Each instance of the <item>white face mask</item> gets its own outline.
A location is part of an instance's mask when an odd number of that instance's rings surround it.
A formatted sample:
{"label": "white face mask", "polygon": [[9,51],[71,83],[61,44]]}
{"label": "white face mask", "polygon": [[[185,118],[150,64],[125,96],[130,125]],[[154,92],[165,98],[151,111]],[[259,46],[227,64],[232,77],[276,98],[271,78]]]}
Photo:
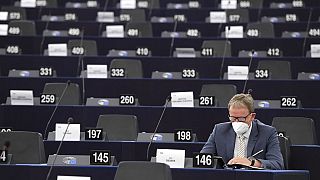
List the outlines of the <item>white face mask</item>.
{"label": "white face mask", "polygon": [[237,135],[241,135],[245,133],[249,130],[249,125],[243,122],[232,122],[232,126],[234,130]]}

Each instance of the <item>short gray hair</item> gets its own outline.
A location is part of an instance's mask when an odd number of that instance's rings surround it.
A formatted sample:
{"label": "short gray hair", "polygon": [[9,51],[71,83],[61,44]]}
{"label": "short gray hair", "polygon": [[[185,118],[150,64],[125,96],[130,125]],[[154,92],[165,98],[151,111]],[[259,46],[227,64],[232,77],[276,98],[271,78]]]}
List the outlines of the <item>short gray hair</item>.
{"label": "short gray hair", "polygon": [[236,107],[246,107],[249,111],[250,113],[254,112],[254,101],[251,95],[250,94],[246,94],[240,93],[242,94],[237,94],[232,97],[228,104],[228,108],[229,110],[231,106]]}

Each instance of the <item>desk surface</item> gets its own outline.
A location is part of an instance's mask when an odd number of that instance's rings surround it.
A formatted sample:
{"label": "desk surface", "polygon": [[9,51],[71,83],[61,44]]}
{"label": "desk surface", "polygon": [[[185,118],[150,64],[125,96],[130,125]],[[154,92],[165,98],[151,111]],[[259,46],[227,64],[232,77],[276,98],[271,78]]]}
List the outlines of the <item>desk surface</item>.
{"label": "desk surface", "polygon": [[[301,180],[309,180],[309,172],[302,170],[284,170],[280,171],[268,170],[259,170],[255,171],[251,170],[225,170],[203,169],[172,169],[173,180],[190,180],[195,179],[208,180],[217,179],[240,180],[247,180],[254,177],[260,180]],[[116,171],[118,167],[90,166],[76,166],[78,167],[55,166],[52,171],[50,178],[50,180],[56,180],[57,175],[82,176],[91,176],[91,180],[99,180],[104,179],[109,180],[113,179]],[[50,166],[42,165],[5,165],[0,168],[1,179],[8,180],[16,180],[20,179],[27,180],[40,180],[45,179]]]}

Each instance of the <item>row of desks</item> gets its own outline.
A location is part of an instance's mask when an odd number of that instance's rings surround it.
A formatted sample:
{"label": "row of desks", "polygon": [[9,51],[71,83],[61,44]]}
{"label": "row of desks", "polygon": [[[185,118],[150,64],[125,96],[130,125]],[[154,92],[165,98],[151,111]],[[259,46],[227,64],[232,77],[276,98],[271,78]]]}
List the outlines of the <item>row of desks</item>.
{"label": "row of desks", "polygon": [[[116,157],[118,162],[123,161],[147,161],[146,152],[148,143],[142,142],[97,142],[80,141],[82,142],[64,142],[60,154],[67,154],[72,155],[76,154],[81,155],[88,155],[91,150],[111,150],[111,154]],[[289,161],[289,169],[296,170],[309,170],[310,174],[311,180],[316,180],[320,175],[319,170],[320,166],[316,159],[320,159],[320,146],[316,145],[311,145],[307,146],[303,145],[297,146],[291,146],[291,155]],[[156,149],[181,149],[186,150],[186,157],[193,157],[193,152],[199,152],[202,148],[204,144],[202,141],[198,143],[152,143],[150,150],[150,156],[155,156],[156,152]],[[58,146],[59,142],[51,141],[45,141],[45,145],[46,155],[55,154],[56,150]]]}
{"label": "row of desks", "polygon": [[[14,69],[19,70],[38,70],[42,67],[52,67],[57,73],[57,77],[79,77],[81,69],[87,69],[86,65],[91,64],[102,64],[110,66],[111,61],[114,59],[124,58],[129,60],[132,59],[137,59],[141,61],[143,72],[143,78],[151,78],[153,72],[157,71],[162,72],[181,72],[185,68],[190,68],[195,69],[199,74],[199,79],[220,79],[220,71],[223,59],[222,57],[203,57],[191,59],[187,58],[161,57],[107,57],[103,56],[93,57],[83,57],[83,61],[84,67],[79,66],[79,58],[74,56],[64,57],[59,57],[32,55],[33,56],[28,55],[10,56],[0,55],[0,76],[8,76],[10,70]],[[298,73],[303,72],[314,73],[319,72],[320,62],[318,59],[295,57],[281,57],[277,58],[269,57],[264,58],[254,58],[251,64],[250,72],[254,72],[258,65],[259,61],[275,60],[278,61],[286,61],[290,62],[291,66],[292,79],[297,79]],[[251,58],[241,58],[235,57],[231,58],[224,58],[223,72],[227,72],[227,66],[248,66]]]}
{"label": "row of desks", "polygon": [[[320,146],[291,146],[290,171],[275,171],[265,170],[261,171],[225,170],[201,169],[194,168],[190,169],[173,169],[173,179],[193,179],[197,178],[206,179],[214,177],[220,179],[224,178],[231,179],[233,174],[236,179],[242,179],[246,177],[255,176],[264,179],[301,179],[309,179],[308,172],[299,170],[310,170],[310,180],[316,180],[320,174],[318,170],[319,166],[315,160],[319,158],[320,150]],[[79,142],[64,142],[62,146],[60,154],[67,155],[88,155],[91,150],[111,150],[112,155],[116,157],[117,161],[146,161],[146,151],[148,143],[138,142],[103,142],[93,141],[91,142],[85,141]],[[104,177],[108,177],[113,178],[116,167],[64,167],[60,166],[54,168],[52,176],[61,175],[73,175],[92,176],[93,179],[97,178],[101,175],[98,171],[105,171]],[[24,165],[12,166],[0,167],[0,171],[3,177],[11,177],[17,178],[22,174],[16,172],[30,172],[27,177],[38,179],[48,171],[47,166],[43,165]],[[205,143],[155,143],[151,145],[150,152],[150,156],[155,156],[156,149],[162,148],[173,149],[182,149],[186,150],[186,157],[192,157],[193,152],[199,152],[204,144]],[[59,142],[51,141],[45,141],[45,148],[47,155],[54,154],[58,146]],[[15,171],[16,173],[10,174],[11,171]],[[111,171],[114,173],[108,174]]]}
{"label": "row of desks", "polygon": [[[134,50],[139,47],[146,47],[151,51],[153,56],[173,56],[169,53],[176,48],[193,48],[198,51],[201,50],[202,43],[206,40],[226,40],[223,38],[175,38],[173,42],[173,38],[162,38],[158,37],[150,38],[117,38],[95,37],[90,36],[83,39],[86,40],[94,40],[97,45],[97,55],[106,56],[111,49],[120,50]],[[283,52],[283,57],[306,57],[306,52],[310,50],[310,45],[319,43],[317,38],[244,38],[236,39],[228,39],[231,43],[231,55],[237,57],[240,51],[245,50],[265,51],[271,48],[279,48],[279,50]],[[16,45],[22,50],[22,54],[35,55],[44,54],[43,50],[48,48],[48,44],[61,43],[68,43],[69,40],[74,39],[80,39],[80,37],[53,37],[31,36],[22,36],[18,38],[15,36],[2,36],[0,39],[0,48],[5,48],[10,45],[11,46]],[[62,29],[66,28],[64,23],[60,25]]]}
{"label": "row of desks", "polygon": [[[82,92],[83,82],[84,80],[85,99],[93,97],[100,98],[118,98],[123,94],[132,94],[139,99],[140,105],[147,106],[160,106],[164,105],[165,99],[171,92],[192,91],[194,92],[194,98],[198,100],[202,86],[203,84],[232,84],[236,86],[238,93],[247,92],[250,88],[252,91],[252,95],[255,100],[279,100],[283,96],[297,96],[297,99],[300,100],[304,108],[319,108],[318,100],[318,93],[320,90],[320,86],[319,81],[277,80],[248,80],[244,91],[245,80],[218,80],[214,79],[186,80],[183,79],[175,80],[143,79],[117,79],[113,78],[105,79],[91,79],[71,78],[16,78],[0,77],[0,82],[1,86],[0,93],[0,102],[5,103],[7,97],[10,97],[10,90],[33,90],[34,97],[39,97],[43,90],[45,83],[66,83],[69,79],[71,83],[77,83],[80,88],[80,92]],[[274,89],[270,92],[270,88]]]}
{"label": "row of desks", "polygon": [[[65,123],[69,117],[73,117],[75,123],[80,123],[82,131],[84,131],[86,127],[94,127],[96,126],[99,115],[108,114],[127,114],[136,115],[139,123],[139,132],[153,132],[161,114],[163,107],[127,107],[97,107],[75,106],[59,106],[49,126],[48,131],[54,131],[56,123]],[[215,124],[228,121],[228,113],[227,108],[167,108],[162,121],[157,132],[169,132],[173,133],[175,129],[192,129],[194,133],[196,133],[199,141],[203,142],[207,140]],[[44,133],[45,128],[50,116],[54,109],[54,106],[18,106],[2,105],[0,108],[0,126],[11,127],[15,130],[30,131]],[[320,111],[316,109],[256,109],[257,116],[256,118],[266,124],[271,125],[273,117],[290,117],[295,116],[312,118],[315,124],[315,128],[317,132],[317,139],[320,139]]]}

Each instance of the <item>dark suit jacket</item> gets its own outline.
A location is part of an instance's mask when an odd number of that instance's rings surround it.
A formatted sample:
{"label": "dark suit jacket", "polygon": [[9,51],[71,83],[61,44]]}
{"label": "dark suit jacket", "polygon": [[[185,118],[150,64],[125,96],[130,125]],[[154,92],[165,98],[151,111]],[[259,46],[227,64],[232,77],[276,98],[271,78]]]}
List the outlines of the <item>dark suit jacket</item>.
{"label": "dark suit jacket", "polygon": [[[283,169],[284,167],[283,158],[280,149],[277,133],[275,128],[264,124],[258,120],[254,120],[252,123],[252,129],[249,137],[247,149],[247,155],[248,157],[261,150],[264,151],[255,157],[262,163],[264,168],[271,169]],[[226,163],[233,158],[234,153],[234,149],[236,134],[233,129],[231,122],[226,122],[224,123],[216,124],[211,135],[201,151],[203,153],[211,153],[217,156],[221,156]]]}

